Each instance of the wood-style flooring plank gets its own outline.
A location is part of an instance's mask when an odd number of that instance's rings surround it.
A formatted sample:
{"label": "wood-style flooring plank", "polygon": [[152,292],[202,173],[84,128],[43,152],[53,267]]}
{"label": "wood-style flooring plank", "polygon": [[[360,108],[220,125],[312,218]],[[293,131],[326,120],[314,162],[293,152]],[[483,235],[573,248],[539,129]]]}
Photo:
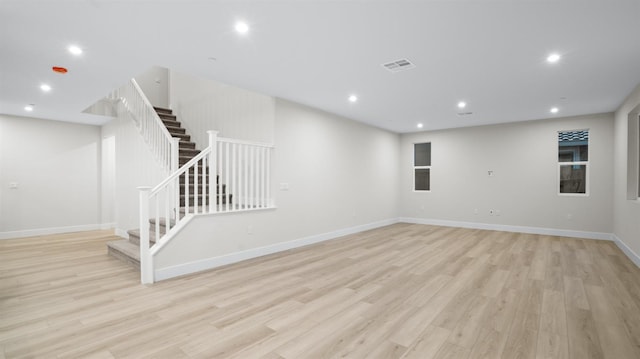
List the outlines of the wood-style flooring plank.
{"label": "wood-style flooring plank", "polygon": [[94,231],[0,241],[0,358],[266,358],[277,359],[304,358],[538,358],[640,358],[640,271],[612,242],[549,236],[410,224],[397,224],[146,286],[139,284],[139,272],[107,255],[106,242],[117,238],[109,231]]}

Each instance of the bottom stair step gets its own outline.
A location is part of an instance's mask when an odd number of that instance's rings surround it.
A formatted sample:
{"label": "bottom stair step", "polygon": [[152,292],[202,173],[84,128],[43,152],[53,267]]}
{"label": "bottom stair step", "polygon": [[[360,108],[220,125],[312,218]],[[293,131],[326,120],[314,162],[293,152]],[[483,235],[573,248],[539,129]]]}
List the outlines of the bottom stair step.
{"label": "bottom stair step", "polygon": [[140,248],[126,239],[111,241],[107,243],[108,250],[108,254],[114,257],[123,261],[139,270],[140,266],[140,262],[139,255]]}

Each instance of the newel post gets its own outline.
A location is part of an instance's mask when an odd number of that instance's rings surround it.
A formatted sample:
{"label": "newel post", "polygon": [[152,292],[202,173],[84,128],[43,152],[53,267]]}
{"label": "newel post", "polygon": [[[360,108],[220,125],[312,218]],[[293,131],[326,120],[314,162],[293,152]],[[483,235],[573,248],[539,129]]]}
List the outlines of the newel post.
{"label": "newel post", "polygon": [[209,142],[209,147],[210,149],[208,161],[209,165],[209,213],[217,212],[218,208],[217,201],[218,194],[217,187],[218,183],[217,178],[217,145],[218,131],[209,130],[207,131]]}
{"label": "newel post", "polygon": [[151,187],[142,186],[144,187],[138,187],[140,203],[139,206],[140,213],[139,214],[140,242],[140,260],[141,282],[144,284],[148,284],[153,283],[153,266],[149,248],[149,200]]}

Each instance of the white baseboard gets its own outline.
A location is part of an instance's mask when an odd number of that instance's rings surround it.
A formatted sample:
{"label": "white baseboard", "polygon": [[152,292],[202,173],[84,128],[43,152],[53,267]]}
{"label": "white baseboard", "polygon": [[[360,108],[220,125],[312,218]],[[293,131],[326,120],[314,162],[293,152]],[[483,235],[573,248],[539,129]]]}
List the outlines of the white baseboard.
{"label": "white baseboard", "polygon": [[159,281],[210,269],[242,261],[308,245],[397,223],[408,223],[454,227],[523,233],[603,240],[613,240],[633,262],[640,267],[640,257],[615,235],[608,233],[532,227],[454,221],[431,219],[409,218],[396,218],[352,227],[277,244],[228,254],[221,256],[200,260],[155,270],[155,281]]}
{"label": "white baseboard", "polygon": [[455,221],[434,219],[408,218],[400,218],[400,222],[408,223],[455,227],[490,230],[510,232],[524,233],[546,235],[603,240],[613,240],[612,234],[608,233],[581,231],[535,227],[505,225]]}
{"label": "white baseboard", "polygon": [[38,236],[85,231],[110,229],[114,227],[114,223],[109,223],[105,224],[95,224],[71,226],[59,227],[45,228],[15,231],[0,232],[0,240],[5,239],[9,239],[29,237]]}
{"label": "white baseboard", "polygon": [[104,223],[100,225],[100,229],[103,230],[111,229],[115,229],[116,225],[116,223],[114,222],[112,223]]}
{"label": "white baseboard", "polygon": [[159,281],[197,272],[211,269],[229,264],[288,250],[332,239],[381,227],[393,224],[398,223],[398,219],[390,219],[347,228],[290,241],[252,249],[220,256],[191,262],[155,270],[154,280]]}
{"label": "white baseboard", "polygon": [[636,253],[622,241],[619,237],[614,234],[612,236],[614,241],[616,244],[623,252],[636,266],[640,268],[640,256]]}

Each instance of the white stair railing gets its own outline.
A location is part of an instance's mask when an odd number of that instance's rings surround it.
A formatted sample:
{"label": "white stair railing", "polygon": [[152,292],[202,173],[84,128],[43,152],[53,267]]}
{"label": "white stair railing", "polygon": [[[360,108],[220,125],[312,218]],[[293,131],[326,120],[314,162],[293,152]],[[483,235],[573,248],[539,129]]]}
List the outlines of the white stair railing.
{"label": "white stair railing", "polygon": [[[194,215],[255,210],[275,207],[271,190],[270,171],[273,145],[218,137],[217,131],[208,131],[209,146],[152,189],[148,187],[140,187],[140,249],[141,279],[142,283],[153,283],[153,256],[164,246],[183,223]],[[154,246],[150,245],[150,232],[149,228],[150,218],[154,224]]]}
{"label": "white stair railing", "polygon": [[221,183],[227,184],[220,211],[233,211],[268,208],[273,207],[270,178],[272,145],[225,138],[218,138],[217,145],[217,171]]}
{"label": "white stair railing", "polygon": [[176,171],[178,166],[179,139],[172,137],[153,107],[135,80],[131,78],[130,82],[112,92],[108,97],[109,99],[119,101],[135,123],[141,135],[160,164],[162,169],[168,174]]}

